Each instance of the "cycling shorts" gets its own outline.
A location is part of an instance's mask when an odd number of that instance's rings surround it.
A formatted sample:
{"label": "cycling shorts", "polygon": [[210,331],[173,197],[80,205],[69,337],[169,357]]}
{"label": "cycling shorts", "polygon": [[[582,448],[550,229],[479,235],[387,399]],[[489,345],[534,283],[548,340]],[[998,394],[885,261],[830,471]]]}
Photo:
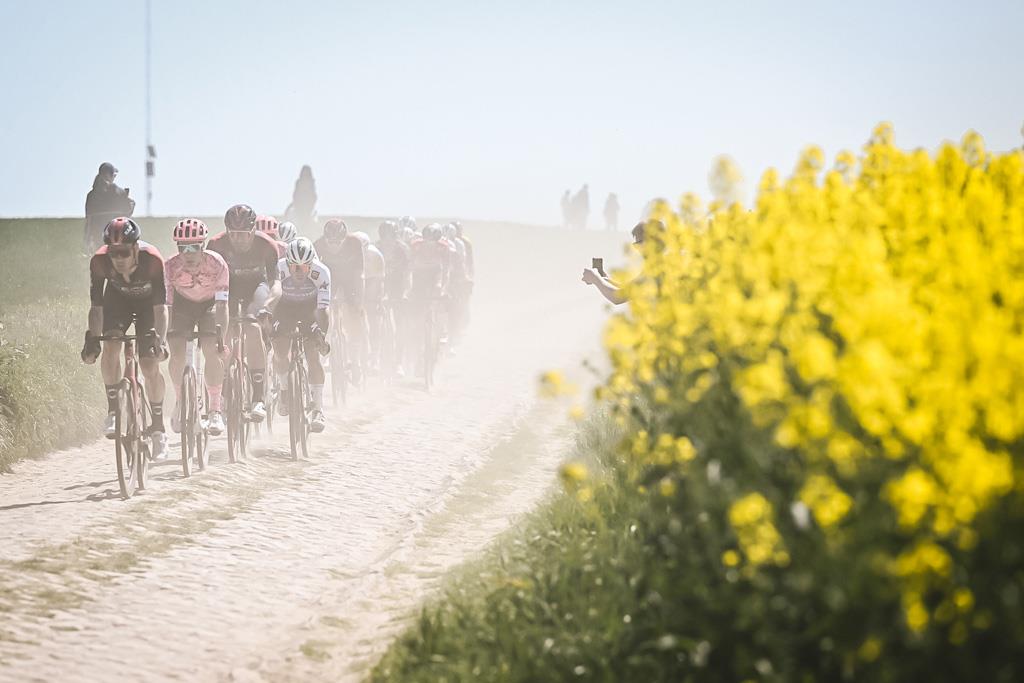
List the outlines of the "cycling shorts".
{"label": "cycling shorts", "polygon": [[279,306],[274,313],[274,329],[273,336],[277,337],[298,331],[308,338],[311,334],[311,330],[315,322],[315,306]]}
{"label": "cycling shorts", "polygon": [[216,332],[215,299],[210,299],[206,301],[196,302],[175,294],[170,313],[170,321],[168,337],[178,337],[188,335],[198,327],[200,333],[212,333]]}
{"label": "cycling shorts", "polygon": [[103,318],[103,334],[126,334],[134,319],[135,333],[140,335],[145,334],[155,327],[154,307],[152,301],[148,298],[141,300],[126,297],[114,288],[107,286],[104,291],[102,304]]}

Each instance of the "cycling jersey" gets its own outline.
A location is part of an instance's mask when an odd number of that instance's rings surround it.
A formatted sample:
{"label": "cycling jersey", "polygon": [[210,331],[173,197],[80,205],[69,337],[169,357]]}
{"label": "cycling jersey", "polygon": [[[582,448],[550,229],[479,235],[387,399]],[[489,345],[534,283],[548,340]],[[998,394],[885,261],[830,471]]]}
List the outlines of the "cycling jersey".
{"label": "cycling jersey", "polygon": [[440,241],[428,241],[420,239],[412,243],[411,255],[412,291],[421,296],[425,294],[439,295],[445,273],[449,267],[451,258],[448,244]]}
{"label": "cycling jersey", "polygon": [[258,232],[253,233],[253,240],[249,248],[243,251],[233,246],[227,232],[223,232],[210,240],[208,249],[221,255],[226,263],[230,272],[229,286],[231,300],[250,300],[257,287],[261,284],[274,285],[278,279],[277,263],[279,259],[277,245],[275,241],[264,233]]}
{"label": "cycling jersey", "polygon": [[289,333],[297,329],[308,335],[314,325],[315,311],[327,309],[331,301],[331,272],[320,260],[314,260],[306,277],[300,279],[292,275],[288,267],[286,259],[281,259],[278,264],[278,271],[281,282],[282,295],[274,310],[275,326],[276,333]]}
{"label": "cycling jersey", "polygon": [[281,283],[281,297],[275,310],[275,314],[283,307],[303,307],[311,310],[328,308],[331,300],[331,271],[320,260],[314,260],[306,277],[298,278],[291,274],[286,259],[280,259],[278,263],[278,272]]}
{"label": "cycling jersey", "polygon": [[219,301],[227,301],[229,288],[229,269],[223,258],[216,252],[204,251],[198,268],[189,270],[181,253],[169,258],[164,265],[167,294],[165,302],[169,305],[173,304],[175,295],[194,302]]}
{"label": "cycling jersey", "polygon": [[409,246],[397,240],[386,241],[382,240],[375,244],[384,257],[386,266],[385,277],[385,289],[388,299],[397,300],[404,298],[408,286],[410,259]]}
{"label": "cycling jersey", "polygon": [[375,246],[371,244],[365,248],[364,259],[364,276],[366,279],[377,278],[383,279],[386,275],[386,266],[384,257],[380,250]]}
{"label": "cycling jersey", "polygon": [[104,304],[105,294],[111,293],[131,302],[153,306],[164,304],[166,296],[163,259],[156,247],[145,242],[138,241],[138,266],[126,279],[115,271],[106,245],[102,246],[93,256],[90,261],[90,299],[93,306],[100,306]]}
{"label": "cycling jersey", "polygon": [[364,255],[362,245],[356,237],[348,234],[342,242],[339,248],[332,248],[324,237],[317,239],[314,245],[319,260],[328,267],[333,280],[332,285],[334,294],[352,306],[361,307],[363,303],[364,287]]}

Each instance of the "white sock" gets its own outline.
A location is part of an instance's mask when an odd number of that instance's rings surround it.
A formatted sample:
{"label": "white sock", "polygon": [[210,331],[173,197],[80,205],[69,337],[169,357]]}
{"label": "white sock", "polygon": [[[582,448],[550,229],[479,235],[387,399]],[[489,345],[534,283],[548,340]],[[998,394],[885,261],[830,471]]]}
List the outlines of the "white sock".
{"label": "white sock", "polygon": [[312,406],[314,410],[322,411],[324,385],[322,384],[315,385],[311,384],[310,387],[312,395]]}
{"label": "white sock", "polygon": [[278,385],[281,391],[288,391],[288,376],[287,372],[283,373],[278,373],[277,375]]}

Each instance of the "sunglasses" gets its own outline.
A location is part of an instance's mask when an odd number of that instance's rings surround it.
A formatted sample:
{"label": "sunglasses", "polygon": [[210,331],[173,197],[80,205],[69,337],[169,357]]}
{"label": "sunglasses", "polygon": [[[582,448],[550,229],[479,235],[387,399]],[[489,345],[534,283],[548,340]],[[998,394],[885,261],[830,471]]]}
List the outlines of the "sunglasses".
{"label": "sunglasses", "polygon": [[204,243],[196,243],[194,244],[186,244],[178,246],[178,253],[183,254],[201,253],[204,248]]}
{"label": "sunglasses", "polygon": [[311,264],[288,264],[290,272],[296,272],[309,273],[311,269]]}
{"label": "sunglasses", "polygon": [[121,259],[128,258],[132,256],[132,248],[121,248],[119,249],[109,249],[108,253],[110,257],[115,258]]}

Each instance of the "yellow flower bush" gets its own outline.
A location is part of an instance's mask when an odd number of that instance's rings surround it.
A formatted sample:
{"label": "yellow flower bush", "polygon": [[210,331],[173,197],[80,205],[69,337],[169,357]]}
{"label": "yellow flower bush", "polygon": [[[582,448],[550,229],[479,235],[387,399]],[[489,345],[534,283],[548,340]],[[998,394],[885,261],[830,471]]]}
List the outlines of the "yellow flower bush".
{"label": "yellow flower bush", "polygon": [[[878,125],[860,156],[843,151],[828,171],[820,148],[805,149],[789,179],[772,170],[763,174],[751,209],[732,201],[728,182],[740,176],[729,160],[720,160],[712,174],[716,199],[706,211],[698,198],[684,194],[676,208],[657,201],[649,210],[665,229],[651,229],[643,250],[645,275],[630,288],[630,309],[610,320],[605,339],[614,370],[601,394],[633,430],[623,449],[630,459],[654,469],[653,482],[675,471],[681,509],[719,508],[747,564],[776,572],[788,563],[792,547],[820,537],[823,561],[855,553],[881,585],[891,581],[910,638],[941,627],[940,639],[960,645],[993,620],[986,612],[978,619],[977,583],[991,566],[980,567],[975,549],[999,529],[1001,510],[1020,511],[1024,498],[1024,153],[991,153],[975,132],[934,152],[898,148],[890,124]],[[852,658],[870,662],[891,649],[866,630],[849,651]],[[786,511],[798,502],[811,512],[813,529],[794,521]],[[713,550],[716,565],[741,563],[727,544]],[[700,499],[694,482],[717,489]]]}

